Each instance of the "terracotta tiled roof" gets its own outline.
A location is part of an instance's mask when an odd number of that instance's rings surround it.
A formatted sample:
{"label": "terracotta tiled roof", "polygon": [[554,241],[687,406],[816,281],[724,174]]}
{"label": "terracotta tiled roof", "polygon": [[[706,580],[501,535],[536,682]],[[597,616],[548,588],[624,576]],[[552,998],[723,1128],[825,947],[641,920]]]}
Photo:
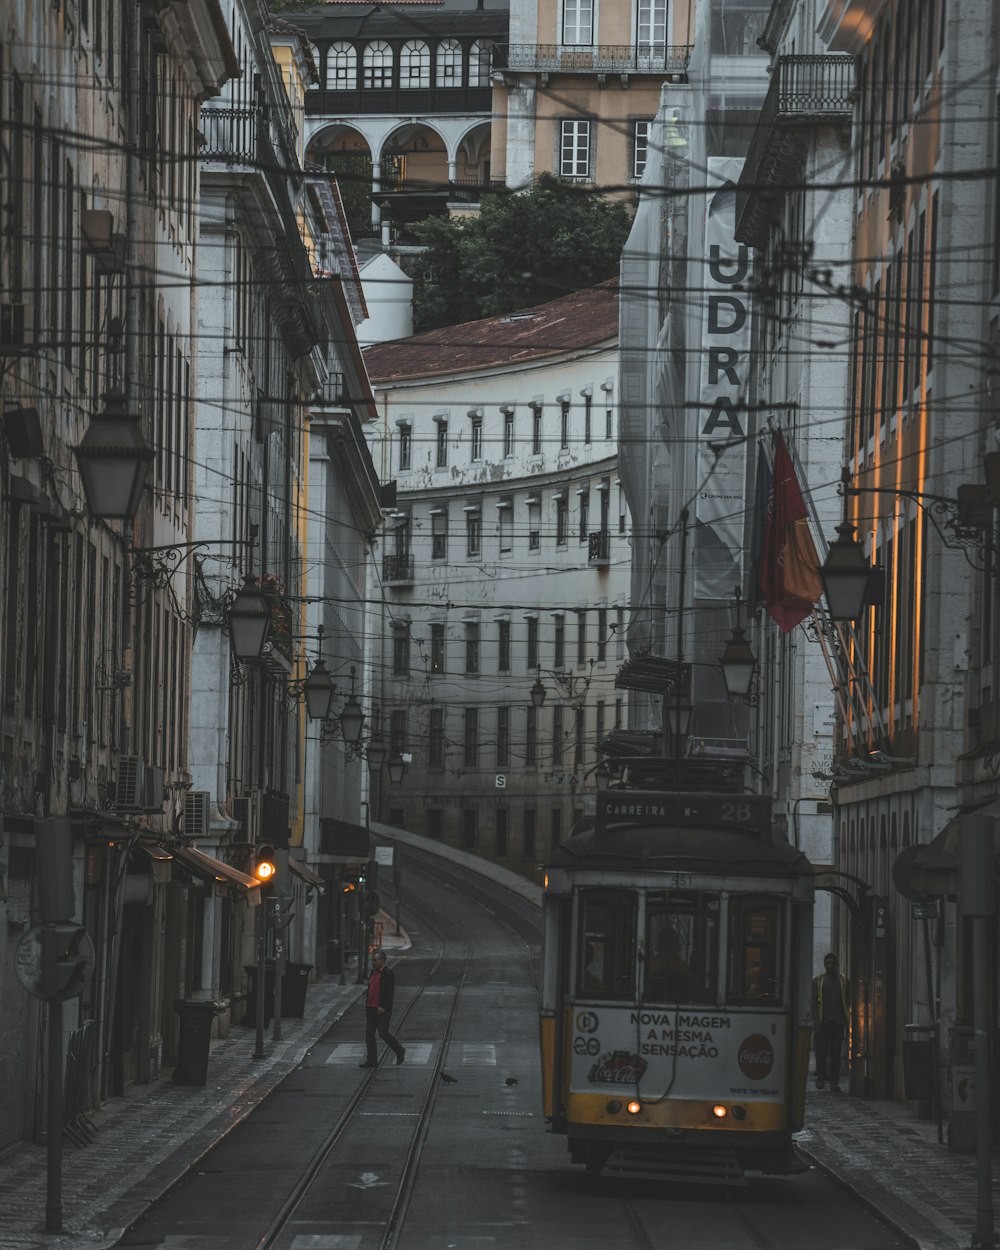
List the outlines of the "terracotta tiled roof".
{"label": "terracotta tiled roof", "polygon": [[498,365],[539,360],[575,349],[591,347],[618,337],[618,279],[613,279],[601,284],[519,312],[433,330],[407,338],[373,345],[363,353],[372,383],[475,371]]}

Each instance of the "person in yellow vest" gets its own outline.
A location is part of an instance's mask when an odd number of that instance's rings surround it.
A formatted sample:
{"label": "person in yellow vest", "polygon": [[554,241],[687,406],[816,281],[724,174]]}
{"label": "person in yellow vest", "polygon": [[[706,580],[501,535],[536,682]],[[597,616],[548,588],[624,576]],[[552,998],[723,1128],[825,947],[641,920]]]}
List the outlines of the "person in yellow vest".
{"label": "person in yellow vest", "polygon": [[840,1093],[839,1077],[842,1045],[850,1016],[847,978],[839,972],[837,955],[829,952],[824,959],[824,971],[815,977],[813,983],[813,1017],[816,1061],[815,1084],[818,1089],[823,1089],[829,1079],[831,1093]]}

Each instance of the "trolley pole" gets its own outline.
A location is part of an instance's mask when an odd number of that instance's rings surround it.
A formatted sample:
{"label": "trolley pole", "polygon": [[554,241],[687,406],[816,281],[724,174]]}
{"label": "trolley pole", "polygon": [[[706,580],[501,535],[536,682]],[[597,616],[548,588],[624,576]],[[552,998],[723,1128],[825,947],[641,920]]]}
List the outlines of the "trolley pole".
{"label": "trolley pole", "polygon": [[972,1250],[986,1250],[997,1246],[992,1197],[992,1146],[991,1107],[992,1101],[989,1014],[991,980],[990,931],[995,910],[994,855],[993,822],[989,817],[969,813],[959,817],[959,899],[961,916],[969,918],[972,936],[973,1011],[976,1094],[977,1218],[971,1245]]}

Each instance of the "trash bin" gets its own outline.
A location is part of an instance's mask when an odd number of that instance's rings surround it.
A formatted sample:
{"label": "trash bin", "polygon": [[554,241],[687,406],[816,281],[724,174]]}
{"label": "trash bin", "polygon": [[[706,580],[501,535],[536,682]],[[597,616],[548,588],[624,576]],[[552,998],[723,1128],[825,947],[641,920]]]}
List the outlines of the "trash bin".
{"label": "trash bin", "polygon": [[339,940],[331,940],[326,943],[326,953],[327,973],[334,974],[341,972],[341,946]]}
{"label": "trash bin", "polygon": [[286,961],[281,984],[281,1017],[303,1018],[305,1014],[305,1005],[309,974],[313,966]]}
{"label": "trash bin", "polygon": [[934,1051],[932,1026],[915,1024],[904,1025],[904,1038],[902,1042],[902,1051],[904,1090],[906,1098],[915,1101],[932,1101],[934,1093]]}
{"label": "trash bin", "polygon": [[201,1000],[175,1000],[174,1007],[180,1018],[177,1055],[178,1061],[173,1073],[174,1083],[181,1084],[204,1086],[207,1080],[208,1058],[213,1022],[218,1009],[214,1002]]}
{"label": "trash bin", "polygon": [[[247,1027],[255,1027],[257,1016],[257,965],[244,965],[244,970],[247,975],[246,1012],[240,1023]],[[264,1020],[265,1025],[270,1023],[273,1013],[274,983],[274,960],[267,960],[265,966],[265,987]]]}

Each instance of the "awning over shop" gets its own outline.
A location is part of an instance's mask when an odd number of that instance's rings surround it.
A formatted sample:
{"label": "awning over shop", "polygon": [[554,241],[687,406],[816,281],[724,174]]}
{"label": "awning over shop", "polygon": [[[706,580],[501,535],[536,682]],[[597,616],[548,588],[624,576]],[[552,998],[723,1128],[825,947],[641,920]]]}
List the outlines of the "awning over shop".
{"label": "awning over shop", "polygon": [[292,873],[296,875],[307,884],[322,888],[324,884],[323,879],[306,864],[291,858],[289,860],[289,868]]}
{"label": "awning over shop", "polygon": [[147,840],[141,839],[132,845],[130,854],[135,862],[141,857],[147,860],[151,876],[155,882],[164,883],[170,880],[173,855],[164,848]]}
{"label": "awning over shop", "polygon": [[615,688],[634,690],[663,695],[671,693],[679,688],[683,688],[690,678],[690,665],[676,662],[643,650],[624,662],[616,675]]}
{"label": "awning over shop", "polygon": [[212,881],[223,886],[235,885],[247,891],[248,895],[247,901],[254,905],[260,902],[260,890],[258,881],[228,864],[193,847],[185,846],[172,847],[170,853],[193,873],[205,880]]}
{"label": "awning over shop", "polygon": [[960,846],[960,816],[973,814],[992,818],[994,822],[994,841],[996,850],[1000,850],[1000,798],[993,798],[984,805],[974,808],[967,808],[949,820],[938,834],[928,843],[920,848],[915,858],[911,884],[914,890],[929,896],[956,895],[958,891],[958,881]]}
{"label": "awning over shop", "polygon": [[367,860],[370,854],[370,834],[366,828],[332,817],[322,817],[320,821],[320,849],[322,853],[335,856],[346,862],[353,862]]}

